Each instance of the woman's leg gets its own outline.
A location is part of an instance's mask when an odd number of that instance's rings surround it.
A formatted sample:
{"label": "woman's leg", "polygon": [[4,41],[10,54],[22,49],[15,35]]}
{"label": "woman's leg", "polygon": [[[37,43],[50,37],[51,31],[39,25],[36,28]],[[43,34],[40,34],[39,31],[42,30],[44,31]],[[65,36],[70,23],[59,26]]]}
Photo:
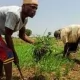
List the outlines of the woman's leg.
{"label": "woman's leg", "polygon": [[66,43],[64,46],[63,58],[64,57],[69,57],[70,53],[70,51],[69,53],[70,43]]}
{"label": "woman's leg", "polygon": [[4,65],[5,72],[6,78],[6,80],[11,80],[12,78],[12,61],[11,63],[5,64]]}

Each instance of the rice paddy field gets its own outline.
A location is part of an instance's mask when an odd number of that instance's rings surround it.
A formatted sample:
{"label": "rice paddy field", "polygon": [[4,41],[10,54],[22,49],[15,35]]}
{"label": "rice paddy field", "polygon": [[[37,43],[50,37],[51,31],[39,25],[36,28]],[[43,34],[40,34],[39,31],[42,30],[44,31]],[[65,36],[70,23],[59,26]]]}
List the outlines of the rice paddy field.
{"label": "rice paddy field", "polygon": [[[35,46],[30,44],[26,43],[23,41],[17,38],[13,38],[14,43],[16,51],[18,55],[21,69],[23,75],[26,79],[27,80],[80,80],[80,60],[79,62],[80,58],[80,53],[79,49],[76,53],[71,53],[70,58],[63,58],[62,55],[63,48],[63,44],[62,42],[58,40],[58,41],[53,38],[50,39],[50,41],[52,46],[51,48],[52,52],[49,56],[48,53],[43,56],[38,62],[36,62],[34,57],[33,56],[34,52],[33,54],[33,50]],[[13,63],[13,80],[21,80],[19,72],[16,66]]]}

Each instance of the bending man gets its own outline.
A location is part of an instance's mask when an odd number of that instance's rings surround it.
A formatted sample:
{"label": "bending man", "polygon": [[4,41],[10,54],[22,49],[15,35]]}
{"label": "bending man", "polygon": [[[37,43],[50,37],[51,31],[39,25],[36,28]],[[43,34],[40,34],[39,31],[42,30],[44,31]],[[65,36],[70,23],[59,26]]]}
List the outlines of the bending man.
{"label": "bending man", "polygon": [[[33,18],[35,15],[36,11],[38,7],[38,1],[36,0],[23,0],[23,2],[22,7],[14,6],[8,6],[0,7],[0,80],[1,80],[1,76],[3,75],[2,68],[4,64],[4,67],[6,76],[6,80],[11,80],[12,76],[12,62],[14,61],[15,64],[18,64],[19,62],[17,54],[14,48],[14,46],[12,38],[12,34],[17,31],[19,31],[19,38],[20,38],[26,42],[31,43],[29,44],[34,44],[34,40],[33,40],[26,35],[25,32],[25,25],[27,24],[28,18],[29,17]],[[3,37],[2,39],[1,35],[5,35],[5,41],[7,42],[4,42]]]}
{"label": "bending man", "polygon": [[54,37],[57,39],[61,39],[63,41],[64,45],[64,50],[63,54],[64,58],[66,55],[67,57],[71,54],[69,53],[77,50],[77,47],[80,40],[80,25],[71,25],[67,26],[61,29],[55,31],[54,33]]}

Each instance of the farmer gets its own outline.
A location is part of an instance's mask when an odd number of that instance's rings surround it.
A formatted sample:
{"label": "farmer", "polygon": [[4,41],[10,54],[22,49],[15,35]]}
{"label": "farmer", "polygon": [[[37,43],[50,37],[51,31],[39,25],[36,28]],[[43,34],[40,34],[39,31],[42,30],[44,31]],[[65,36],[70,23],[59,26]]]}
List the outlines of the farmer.
{"label": "farmer", "polygon": [[71,25],[67,26],[61,29],[55,31],[54,33],[54,37],[57,39],[61,39],[62,40],[64,44],[64,48],[63,57],[66,57],[64,56],[68,57],[70,54],[70,52],[75,52],[77,50],[78,44],[80,40],[80,25]]}
{"label": "farmer", "polygon": [[[23,2],[22,7],[14,6],[8,6],[0,7],[0,79],[1,80],[2,74],[3,76],[3,72],[2,69],[4,65],[4,67],[6,76],[6,80],[11,80],[12,76],[12,62],[14,61],[15,64],[19,64],[19,61],[16,51],[15,51],[13,42],[12,37],[11,37],[14,32],[19,31],[19,37],[26,42],[31,43],[29,44],[34,44],[34,40],[33,40],[26,35],[25,32],[25,25],[27,24],[28,18],[29,17],[33,18],[35,16],[37,8],[38,8],[38,1],[36,0],[23,0]],[[5,42],[1,36],[2,35],[6,36],[5,37]]]}

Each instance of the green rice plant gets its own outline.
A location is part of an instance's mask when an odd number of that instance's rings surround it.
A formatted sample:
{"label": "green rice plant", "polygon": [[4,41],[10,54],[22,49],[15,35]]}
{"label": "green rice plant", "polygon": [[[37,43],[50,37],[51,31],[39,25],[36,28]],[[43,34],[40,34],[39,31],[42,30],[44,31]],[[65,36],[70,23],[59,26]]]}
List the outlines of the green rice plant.
{"label": "green rice plant", "polygon": [[37,43],[35,45],[33,52],[33,54],[36,60],[36,62],[40,60],[44,55],[48,53],[52,53],[51,47],[52,48],[50,41],[51,43],[50,39],[49,35],[50,37],[50,34],[46,35],[48,36],[36,37],[37,39]]}

